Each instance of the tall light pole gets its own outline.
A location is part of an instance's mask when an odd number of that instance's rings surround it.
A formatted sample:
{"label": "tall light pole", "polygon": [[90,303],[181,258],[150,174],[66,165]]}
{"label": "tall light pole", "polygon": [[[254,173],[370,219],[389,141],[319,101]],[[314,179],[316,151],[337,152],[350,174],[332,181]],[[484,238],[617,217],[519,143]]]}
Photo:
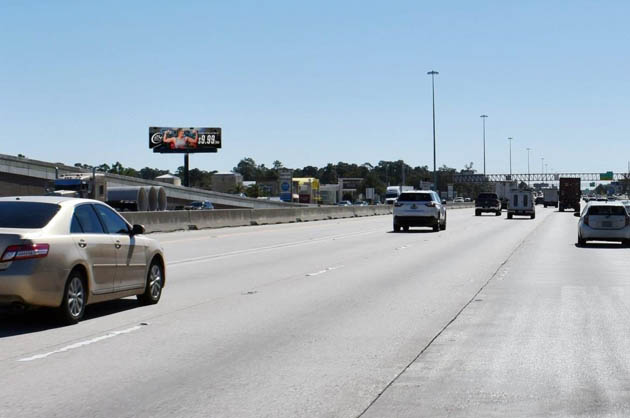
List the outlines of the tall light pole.
{"label": "tall light pole", "polygon": [[512,156],[511,152],[512,142],[513,138],[511,137],[506,138],[509,140],[509,163],[510,179],[511,181],[512,173]]}
{"label": "tall light pole", "polygon": [[484,114],[483,113],[480,117],[482,118],[483,122],[483,169],[484,177],[486,174],[486,156],[485,137],[485,123],[486,119],[488,116]]}
{"label": "tall light pole", "polygon": [[530,152],[531,148],[527,147],[526,150],[527,150],[528,164],[528,186],[530,186]]}
{"label": "tall light pole", "polygon": [[431,75],[432,83],[432,97],[433,119],[433,163],[434,173],[433,178],[434,176],[434,190],[439,191],[438,186],[438,182],[436,162],[436,139],[435,116],[435,101],[434,76],[440,74],[436,71],[432,70],[427,73],[427,75]]}

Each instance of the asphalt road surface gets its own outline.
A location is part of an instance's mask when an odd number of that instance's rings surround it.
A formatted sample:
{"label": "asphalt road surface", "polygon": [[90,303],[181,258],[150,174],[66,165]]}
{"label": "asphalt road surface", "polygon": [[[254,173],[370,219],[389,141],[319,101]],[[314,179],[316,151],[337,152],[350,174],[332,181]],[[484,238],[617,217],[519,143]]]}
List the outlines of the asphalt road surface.
{"label": "asphalt road surface", "polygon": [[163,243],[168,260],[167,285],[160,305],[139,308],[133,298],[88,307],[86,320],[75,326],[57,328],[48,310],[0,317],[0,417],[517,417],[550,416],[626,417],[630,415],[630,290],[625,282],[630,270],[630,250],[612,243],[576,248],[576,217],[539,207],[536,220],[474,215],[472,209],[449,210],[447,231],[436,233],[421,229],[407,233],[391,234],[391,216],[152,235]]}

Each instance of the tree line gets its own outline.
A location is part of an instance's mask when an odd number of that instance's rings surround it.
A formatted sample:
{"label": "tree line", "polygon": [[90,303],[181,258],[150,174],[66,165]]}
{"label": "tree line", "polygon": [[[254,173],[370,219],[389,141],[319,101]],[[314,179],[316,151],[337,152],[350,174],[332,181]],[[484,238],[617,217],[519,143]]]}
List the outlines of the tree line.
{"label": "tree line", "polygon": [[[335,163],[329,163],[322,167],[310,165],[300,168],[293,169],[293,177],[310,177],[318,179],[321,184],[337,184],[340,178],[363,178],[359,188],[359,193],[365,193],[365,188],[374,188],[376,193],[383,196],[387,187],[391,185],[403,185],[419,187],[421,181],[426,182],[433,182],[433,174],[427,165],[411,167],[402,160],[390,161],[381,160],[375,165],[368,162],[361,164],[341,162]],[[242,175],[244,181],[252,181],[261,182],[278,180],[280,171],[285,167],[278,159],[269,166],[259,164],[252,158],[247,157],[240,160],[232,171]],[[172,174],[184,179],[184,166],[179,166],[175,173],[157,168],[146,167],[139,169],[123,166],[119,161],[112,164],[102,164],[95,167],[99,172],[103,172],[151,180],[161,175]],[[438,182],[440,191],[447,191],[447,185],[454,183],[454,175],[459,172],[469,172],[474,171],[472,162],[460,170],[444,165],[438,168]],[[193,168],[189,170],[190,186],[209,190],[212,185],[212,177],[217,171],[210,171]],[[457,194],[473,197],[484,189],[484,185],[462,184],[454,184]],[[263,191],[257,186],[247,188],[238,187],[233,190],[234,193],[245,193],[252,198],[264,195]],[[94,167],[76,162],[75,166],[84,169],[91,169]]]}

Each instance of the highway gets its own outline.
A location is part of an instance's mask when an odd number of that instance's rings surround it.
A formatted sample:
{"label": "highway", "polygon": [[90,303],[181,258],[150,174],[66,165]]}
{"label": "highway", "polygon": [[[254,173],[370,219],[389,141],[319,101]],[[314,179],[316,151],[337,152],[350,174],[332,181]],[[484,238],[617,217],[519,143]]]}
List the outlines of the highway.
{"label": "highway", "polygon": [[630,413],[630,300],[627,279],[630,268],[630,250],[614,243],[575,247],[577,217],[538,206],[536,219],[474,216],[473,209],[449,210],[447,231],[435,233],[420,228],[408,233],[392,233],[392,216],[157,234],[168,258],[167,284],[160,304],[139,308],[133,298],[89,307],[84,321],[71,327],[57,327],[48,310],[0,317],[0,417],[485,417],[586,416],[627,417]]}

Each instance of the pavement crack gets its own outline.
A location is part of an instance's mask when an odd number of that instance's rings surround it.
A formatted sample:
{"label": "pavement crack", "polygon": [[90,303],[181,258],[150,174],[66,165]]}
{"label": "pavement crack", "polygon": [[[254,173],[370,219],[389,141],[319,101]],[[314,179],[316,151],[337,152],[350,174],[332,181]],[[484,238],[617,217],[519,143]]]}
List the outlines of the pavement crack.
{"label": "pavement crack", "polygon": [[468,301],[463,306],[440,330],[421,350],[399,373],[384,387],[356,418],[362,418],[370,409],[395,382],[429,349],[432,345],[459,317],[478,297],[480,294],[501,271],[517,252],[538,229],[542,225],[549,219],[548,215],[542,222],[535,226],[533,230],[526,234],[519,244],[511,251],[503,262],[498,266],[494,272],[488,279]]}

